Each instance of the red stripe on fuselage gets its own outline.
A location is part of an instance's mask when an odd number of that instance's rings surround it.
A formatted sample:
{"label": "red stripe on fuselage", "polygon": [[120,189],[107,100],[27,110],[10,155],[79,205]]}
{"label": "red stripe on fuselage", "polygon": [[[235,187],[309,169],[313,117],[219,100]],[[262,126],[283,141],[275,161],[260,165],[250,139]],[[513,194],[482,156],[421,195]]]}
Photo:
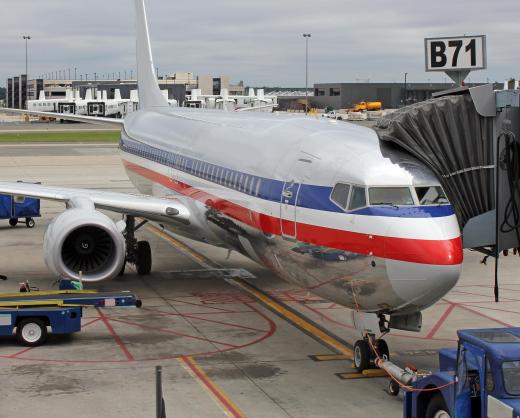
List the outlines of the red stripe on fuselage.
{"label": "red stripe on fuselage", "polygon": [[[456,265],[462,263],[462,241],[460,237],[447,240],[425,240],[391,237],[353,232],[296,222],[297,239],[305,243],[379,257],[415,263],[435,265]],[[265,233],[278,235],[282,233],[280,218],[275,217],[254,211],[179,181],[173,180],[162,174],[128,161],[122,160],[126,168],[146,178],[191,198],[195,199],[224,214]],[[289,220],[282,219],[284,232],[294,230],[294,223]]]}

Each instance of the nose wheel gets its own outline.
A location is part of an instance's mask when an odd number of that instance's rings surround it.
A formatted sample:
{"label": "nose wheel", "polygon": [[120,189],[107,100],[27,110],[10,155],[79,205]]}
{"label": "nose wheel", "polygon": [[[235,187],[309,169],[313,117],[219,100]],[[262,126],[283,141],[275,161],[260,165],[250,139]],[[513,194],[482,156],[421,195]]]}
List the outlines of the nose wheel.
{"label": "nose wheel", "polygon": [[123,234],[125,238],[126,246],[126,256],[125,261],[119,275],[120,277],[124,274],[126,263],[134,264],[139,275],[146,275],[150,274],[152,265],[152,254],[150,245],[148,241],[138,241],[135,237],[135,232],[149,221],[144,220],[137,225],[135,223],[135,216],[126,215],[126,227]]}
{"label": "nose wheel", "polygon": [[375,350],[380,358],[386,357],[387,361],[390,357],[388,345],[384,339],[375,339],[374,335],[370,334],[366,334],[361,340],[356,341],[354,348],[354,356],[353,361],[355,369],[361,373],[365,370],[373,368],[376,368],[375,361],[377,357],[374,351]]}

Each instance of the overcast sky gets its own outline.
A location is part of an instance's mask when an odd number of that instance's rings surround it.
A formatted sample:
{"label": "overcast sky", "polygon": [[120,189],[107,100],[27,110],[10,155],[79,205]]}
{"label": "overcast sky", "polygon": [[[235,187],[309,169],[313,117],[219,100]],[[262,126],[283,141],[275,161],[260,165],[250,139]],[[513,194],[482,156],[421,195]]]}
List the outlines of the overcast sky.
{"label": "overcast sky", "polygon": [[[317,82],[354,82],[359,80],[402,82],[406,71],[409,81],[444,81],[444,74],[424,72],[423,37],[474,34],[487,34],[488,69],[472,73],[468,81],[503,80],[507,77],[520,77],[520,0],[371,0],[367,1],[335,0],[219,0],[147,0],[147,6],[155,63],[161,74],[187,70],[199,74],[228,75],[232,81],[244,80],[247,86],[304,86],[305,43],[302,34],[306,32],[312,33],[309,52],[309,84]],[[25,72],[25,45],[21,35],[29,33],[29,74],[33,76],[55,71],[77,67],[77,74],[103,75],[133,70],[135,75],[134,0],[96,0],[80,1],[58,0],[0,0],[3,13],[0,29],[0,86],[8,76]]]}

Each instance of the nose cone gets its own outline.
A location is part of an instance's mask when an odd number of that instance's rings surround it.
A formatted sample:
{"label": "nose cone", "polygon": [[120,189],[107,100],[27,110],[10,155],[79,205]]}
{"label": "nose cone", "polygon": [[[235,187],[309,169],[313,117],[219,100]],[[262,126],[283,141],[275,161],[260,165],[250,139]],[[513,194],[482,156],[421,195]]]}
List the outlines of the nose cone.
{"label": "nose cone", "polygon": [[388,278],[394,291],[403,303],[397,310],[401,312],[422,310],[433,304],[445,295],[456,283],[461,273],[463,256],[462,243],[460,232],[455,214],[448,216],[412,219],[406,219],[406,223],[395,222],[388,228],[388,235],[385,240],[385,262]]}
{"label": "nose cone", "polygon": [[462,268],[462,264],[424,264],[397,260],[387,259],[385,263],[388,277],[391,285],[397,296],[402,299],[403,305],[397,310],[402,313],[413,312],[424,309],[432,305],[440,299],[453,288],[459,279]]}

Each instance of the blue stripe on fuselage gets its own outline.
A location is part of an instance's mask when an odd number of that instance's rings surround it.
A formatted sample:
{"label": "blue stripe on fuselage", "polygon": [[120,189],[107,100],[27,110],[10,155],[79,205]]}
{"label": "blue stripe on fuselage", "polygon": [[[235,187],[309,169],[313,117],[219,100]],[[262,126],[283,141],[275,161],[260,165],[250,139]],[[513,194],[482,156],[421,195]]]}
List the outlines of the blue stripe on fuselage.
{"label": "blue stripe on fuselage", "polygon": [[[269,201],[280,202],[284,183],[278,180],[257,176],[220,166],[153,147],[147,144],[130,139],[124,134],[120,140],[120,150],[137,156],[187,173],[191,175],[238,191],[245,194]],[[355,215],[414,218],[443,217],[453,215],[454,211],[452,205],[441,205],[437,206],[401,206],[397,207],[381,206],[371,206],[348,212]],[[332,190],[331,186],[300,184],[296,205],[305,208],[322,211],[342,213],[347,213],[331,201],[330,197]]]}
{"label": "blue stripe on fuselage", "polygon": [[396,207],[384,206],[372,206],[352,211],[351,214],[372,216],[395,217],[418,218],[443,217],[452,215],[455,213],[452,205],[438,205],[434,206],[400,206]]}

